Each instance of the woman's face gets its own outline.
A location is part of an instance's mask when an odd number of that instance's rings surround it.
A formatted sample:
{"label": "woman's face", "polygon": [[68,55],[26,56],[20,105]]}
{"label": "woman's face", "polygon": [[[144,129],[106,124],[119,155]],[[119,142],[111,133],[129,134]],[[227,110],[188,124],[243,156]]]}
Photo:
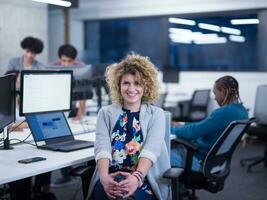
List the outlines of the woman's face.
{"label": "woman's face", "polygon": [[123,75],[121,80],[120,87],[120,91],[123,98],[123,101],[124,107],[132,110],[139,109],[139,108],[141,104],[141,99],[143,95],[143,88],[140,83],[136,78],[135,76],[130,74],[125,74],[127,75]]}
{"label": "woman's face", "polygon": [[28,49],[25,49],[23,53],[23,55],[24,61],[32,63],[35,57],[36,57],[36,53],[33,52]]}
{"label": "woman's face", "polygon": [[215,87],[217,86],[215,85],[214,84],[213,91],[215,97],[214,98],[220,107],[221,105],[222,107],[222,104],[225,98],[225,90],[222,88]]}

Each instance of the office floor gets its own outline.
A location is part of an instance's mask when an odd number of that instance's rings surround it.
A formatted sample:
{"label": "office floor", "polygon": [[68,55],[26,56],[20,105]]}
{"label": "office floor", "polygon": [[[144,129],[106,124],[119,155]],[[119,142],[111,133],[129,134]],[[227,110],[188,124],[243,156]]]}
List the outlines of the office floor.
{"label": "office floor", "polygon": [[[266,190],[267,186],[267,168],[264,168],[262,164],[252,169],[252,173],[247,173],[246,168],[242,168],[239,163],[240,159],[252,156],[261,156],[263,153],[263,145],[260,143],[253,143],[248,145],[244,148],[239,146],[234,155],[232,162],[232,170],[225,184],[224,190],[216,194],[212,194],[207,192],[203,190],[197,192],[197,196],[199,197],[199,200],[248,200],[265,200],[267,194]],[[59,188],[53,188],[53,191],[56,193],[58,200],[82,200],[81,185],[79,179],[75,179],[72,184]],[[53,179],[59,177],[59,171],[53,172]]]}

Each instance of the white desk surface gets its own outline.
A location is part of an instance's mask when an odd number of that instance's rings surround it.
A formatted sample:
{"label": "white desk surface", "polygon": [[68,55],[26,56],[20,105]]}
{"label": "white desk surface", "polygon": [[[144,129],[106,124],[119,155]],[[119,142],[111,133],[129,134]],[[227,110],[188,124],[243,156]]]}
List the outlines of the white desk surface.
{"label": "white desk surface", "polygon": [[[27,144],[20,144],[18,145],[11,145],[15,149],[7,150],[0,150],[0,184],[2,184],[32,176],[43,173],[59,169],[64,167],[73,165],[85,162],[94,159],[94,148],[88,148],[71,152],[59,152],[46,150],[42,150],[38,149],[34,146]],[[75,139],[81,139],[91,141],[95,141],[95,135],[94,131],[89,133],[75,135]],[[18,160],[30,158],[32,157],[45,157],[47,160],[26,164],[18,163]],[[22,132],[15,132],[10,134],[10,138],[25,139],[28,134],[29,136],[29,130],[25,130]],[[78,129],[79,124],[74,124],[70,123],[71,128],[74,133],[82,131],[84,128]],[[33,142],[31,137],[26,141],[31,141]]]}
{"label": "white desk surface", "polygon": [[[86,162],[87,161],[94,159],[94,148],[88,148],[71,152],[58,152],[54,151],[37,149],[36,147],[28,144],[20,144],[18,145],[11,145],[15,149],[7,150],[0,150],[0,184],[2,184],[32,176],[51,171],[59,169],[64,167]],[[86,128],[81,126],[81,124],[69,121],[70,126],[73,132],[76,139],[81,139],[91,141],[95,141],[95,133],[91,132],[82,134],[79,134]],[[26,129],[22,132],[14,132],[10,134],[10,139],[17,139],[24,140],[30,133],[29,129]],[[32,157],[45,157],[47,160],[26,164],[18,163],[18,160],[30,158]],[[95,119],[90,119],[89,129],[94,129]],[[34,144],[32,136],[31,136],[26,140]],[[171,135],[171,139],[175,138],[175,135]]]}

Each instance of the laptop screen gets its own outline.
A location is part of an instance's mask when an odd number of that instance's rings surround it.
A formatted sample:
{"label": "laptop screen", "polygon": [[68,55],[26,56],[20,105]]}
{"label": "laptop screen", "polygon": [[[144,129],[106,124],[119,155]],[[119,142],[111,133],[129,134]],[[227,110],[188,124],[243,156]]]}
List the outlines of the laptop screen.
{"label": "laptop screen", "polygon": [[68,125],[65,117],[63,112],[54,112],[52,113],[48,113],[28,114],[26,115],[27,121],[30,127],[32,133],[36,142],[39,141],[44,141],[44,140],[56,138],[65,136],[69,136],[73,135]]}

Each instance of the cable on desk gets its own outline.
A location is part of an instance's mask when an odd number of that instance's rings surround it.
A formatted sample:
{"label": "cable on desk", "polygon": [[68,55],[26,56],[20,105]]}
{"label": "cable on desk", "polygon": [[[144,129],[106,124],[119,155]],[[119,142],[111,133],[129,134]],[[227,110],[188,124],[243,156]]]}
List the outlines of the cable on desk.
{"label": "cable on desk", "polygon": [[26,140],[30,137],[32,133],[30,133],[26,138],[22,140],[14,138],[15,139],[10,139],[11,142],[12,140],[15,141],[20,141],[16,143],[11,144],[13,145],[17,145],[21,143],[24,143],[29,144],[34,146],[36,145],[29,142],[26,142]]}
{"label": "cable on desk", "polygon": [[15,139],[10,139],[10,141],[19,141],[16,143],[11,144],[13,145],[17,145],[22,143],[29,144],[29,145],[36,146],[36,145],[29,142],[24,141],[30,136],[27,136],[27,138],[23,140]]}
{"label": "cable on desk", "polygon": [[22,122],[17,125],[17,126],[10,130],[9,129],[9,133],[10,133],[17,129],[20,125],[26,121],[27,120],[23,120]]}

